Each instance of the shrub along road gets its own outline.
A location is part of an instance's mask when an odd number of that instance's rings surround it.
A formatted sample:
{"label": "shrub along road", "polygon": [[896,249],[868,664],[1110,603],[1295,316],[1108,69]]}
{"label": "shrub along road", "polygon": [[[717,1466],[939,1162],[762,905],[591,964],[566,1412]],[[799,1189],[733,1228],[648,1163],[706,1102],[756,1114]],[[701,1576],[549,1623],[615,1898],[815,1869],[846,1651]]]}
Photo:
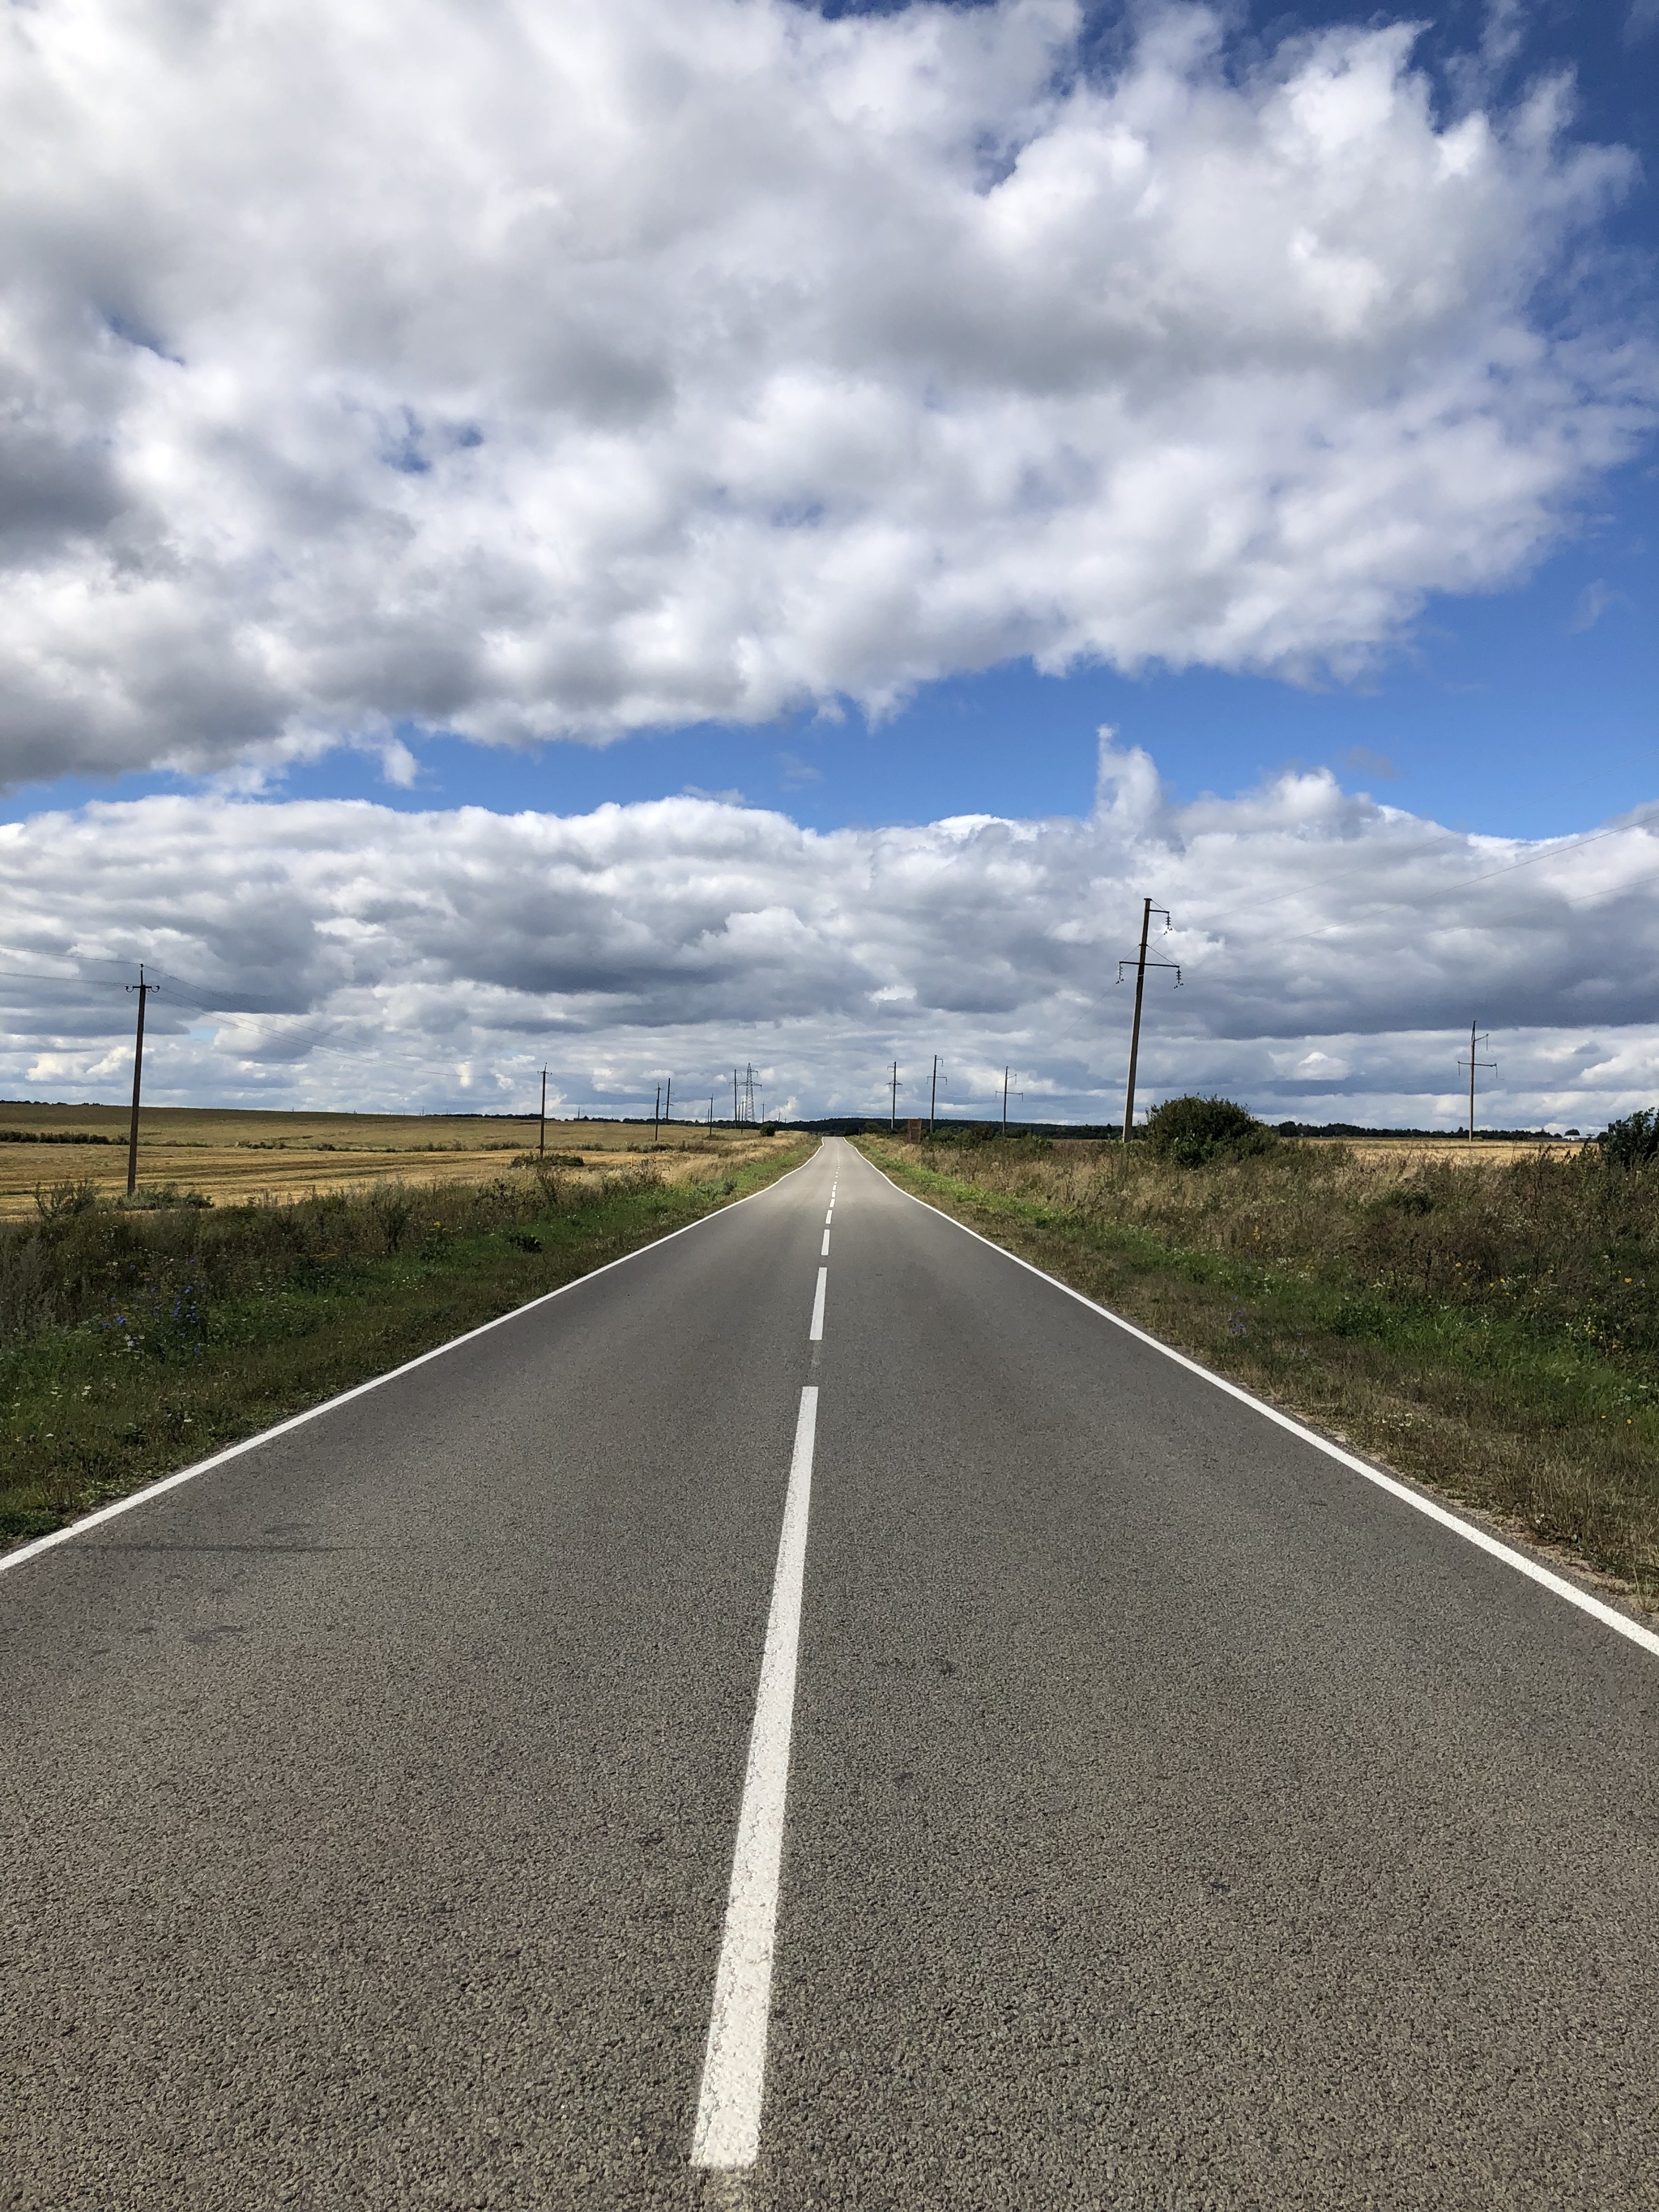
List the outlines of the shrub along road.
{"label": "shrub along road", "polygon": [[1659,1645],[1540,1586],[909,1199],[838,1141],[771,1189],[162,1494],[11,1564],[0,1578],[11,1834],[3,1897],[9,2207],[254,2204],[1530,2207],[1645,2207],[1659,2161],[1651,1995],[1659,1971],[1659,1792],[1650,1754]]}

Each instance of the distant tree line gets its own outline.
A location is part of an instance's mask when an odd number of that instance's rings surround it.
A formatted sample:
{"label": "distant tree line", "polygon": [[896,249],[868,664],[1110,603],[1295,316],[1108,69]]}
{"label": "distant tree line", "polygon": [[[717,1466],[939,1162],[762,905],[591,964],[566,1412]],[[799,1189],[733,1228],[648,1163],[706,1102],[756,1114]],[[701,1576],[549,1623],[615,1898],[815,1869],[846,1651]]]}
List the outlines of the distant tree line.
{"label": "distant tree line", "polygon": [[0,1143],[75,1144],[111,1145],[125,1143],[123,1137],[76,1130],[54,1131],[38,1131],[0,1127]]}

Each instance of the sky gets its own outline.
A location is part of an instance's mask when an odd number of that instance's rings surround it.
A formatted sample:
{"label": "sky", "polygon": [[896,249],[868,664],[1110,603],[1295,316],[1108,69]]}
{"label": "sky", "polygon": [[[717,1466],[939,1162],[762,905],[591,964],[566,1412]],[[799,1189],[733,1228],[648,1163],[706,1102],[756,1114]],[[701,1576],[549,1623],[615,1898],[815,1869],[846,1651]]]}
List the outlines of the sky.
{"label": "sky", "polygon": [[560,1110],[639,1111],[668,1075],[690,1102],[752,1059],[779,1113],[875,1110],[894,1059],[913,1109],[939,1053],[946,1112],[984,1112],[1009,1076],[1019,1113],[1091,1121],[1121,1116],[1128,1006],[1115,976],[1149,895],[1171,915],[1149,997],[1141,1098],[1221,1090],[1269,1117],[1453,1127],[1470,1021],[1492,1035],[1483,1120],[1587,1128],[1659,1097],[1655,938],[1659,4],[1471,0],[1431,9],[998,3],[810,9],[790,0],[303,0],[276,12],[240,0],[43,0],[9,13],[1,92],[9,143],[0,623],[0,1092],[116,1099],[130,1080],[134,963],[161,973],[145,1069],[154,1102],[502,1111],[533,1103],[544,1064]]}

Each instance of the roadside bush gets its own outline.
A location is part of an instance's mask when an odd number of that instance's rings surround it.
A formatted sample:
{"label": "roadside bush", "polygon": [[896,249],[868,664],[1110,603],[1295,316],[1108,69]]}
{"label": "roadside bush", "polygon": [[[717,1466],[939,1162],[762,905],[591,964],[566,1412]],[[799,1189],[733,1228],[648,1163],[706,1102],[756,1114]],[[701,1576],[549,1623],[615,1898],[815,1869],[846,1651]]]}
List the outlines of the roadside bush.
{"label": "roadside bush", "polygon": [[[994,1146],[1005,1158],[1017,1152],[1033,1157],[1053,1149],[1053,1139],[1044,1134],[1024,1133],[1016,1127],[1005,1133],[1000,1121],[971,1123],[955,1123],[937,1128],[930,1140],[936,1147],[954,1147],[969,1151]],[[878,1128],[878,1136],[884,1133]]]}
{"label": "roadside bush", "polygon": [[1192,1174],[1174,1153],[1146,1142],[1072,1140],[1056,1145],[1049,1158],[1029,1157],[1019,1146],[989,1146],[939,1166],[988,1196],[1008,1198],[1090,1227],[1149,1234],[1168,1248],[1246,1261],[1279,1276],[1395,1302],[1486,1312],[1559,1346],[1595,1346],[1602,1356],[1636,1361],[1657,1403],[1659,1387],[1645,1378],[1659,1351],[1659,1172],[1610,1173],[1595,1152],[1471,1158],[1462,1145],[1425,1146],[1413,1152],[1283,1139],[1267,1150],[1230,1161],[1223,1173]]}
{"label": "roadside bush", "polygon": [[95,1183],[89,1177],[61,1181],[46,1187],[37,1184],[34,1192],[34,1201],[38,1212],[45,1220],[56,1221],[94,1210],[97,1201]]}
{"label": "roadside bush", "polygon": [[1608,1124],[1599,1140],[1602,1158],[1613,1164],[1627,1169],[1648,1164],[1659,1156],[1659,1108],[1639,1110]]}
{"label": "roadside bush", "polygon": [[398,1252],[415,1212],[416,1195],[400,1182],[387,1182],[378,1187],[370,1195],[371,1208],[379,1216],[386,1252],[390,1255]]}
{"label": "roadside bush", "polygon": [[1222,1097],[1188,1095],[1162,1103],[1149,1113],[1144,1134],[1154,1151],[1181,1166],[1194,1166],[1264,1152],[1273,1148],[1279,1139],[1243,1108]]}
{"label": "roadside bush", "polygon": [[516,1185],[502,1178],[484,1185],[384,1183],[357,1193],[328,1192],[292,1200],[258,1200],[212,1208],[199,1194],[168,1186],[137,1193],[135,1204],[82,1206],[70,1184],[59,1200],[48,1193],[34,1222],[0,1224],[0,1347],[55,1328],[118,1325],[148,1346],[164,1341],[170,1347],[222,1301],[258,1296],[314,1282],[319,1273],[406,1250],[418,1240],[424,1253],[434,1240],[486,1227],[516,1226],[555,1207],[557,1194],[527,1177]]}

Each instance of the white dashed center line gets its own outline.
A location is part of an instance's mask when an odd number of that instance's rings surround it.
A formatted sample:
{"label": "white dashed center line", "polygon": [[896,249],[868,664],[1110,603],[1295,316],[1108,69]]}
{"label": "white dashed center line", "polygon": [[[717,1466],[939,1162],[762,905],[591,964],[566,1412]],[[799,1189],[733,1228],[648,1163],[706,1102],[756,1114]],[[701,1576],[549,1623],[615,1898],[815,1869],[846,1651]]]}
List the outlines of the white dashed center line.
{"label": "white dashed center line", "polygon": [[[721,1946],[692,2143],[691,2164],[702,2169],[736,2170],[751,2166],[758,2152],[769,2019],[770,1986],[777,1911],[818,1389],[811,1384],[802,1390]],[[819,1266],[808,1342],[823,1341],[829,1268]],[[833,1184],[819,1256],[828,1259],[836,1193]]]}
{"label": "white dashed center line", "polygon": [[745,2168],[754,2162],[758,2149],[769,2014],[769,1996],[780,1879],[817,1396],[816,1386],[802,1391],[763,1656],[691,2153],[692,2166],[716,2169]]}

